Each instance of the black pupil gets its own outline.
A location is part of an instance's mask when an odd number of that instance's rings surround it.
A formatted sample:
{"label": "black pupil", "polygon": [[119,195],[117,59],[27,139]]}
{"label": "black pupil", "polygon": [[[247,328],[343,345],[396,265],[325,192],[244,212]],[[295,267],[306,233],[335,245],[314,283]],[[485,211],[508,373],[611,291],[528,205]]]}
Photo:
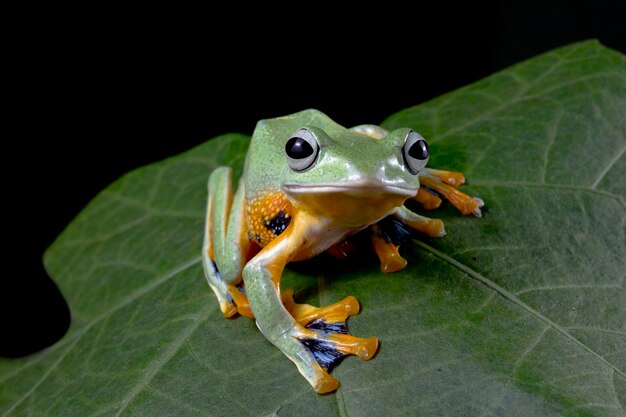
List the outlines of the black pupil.
{"label": "black pupil", "polygon": [[287,154],[290,158],[297,159],[302,159],[308,157],[313,154],[313,149],[311,145],[307,141],[302,138],[298,137],[292,137],[287,143],[285,149]]}
{"label": "black pupil", "polygon": [[427,159],[429,155],[427,143],[423,140],[419,140],[413,144],[410,148],[408,153],[411,157],[419,160],[423,160]]}

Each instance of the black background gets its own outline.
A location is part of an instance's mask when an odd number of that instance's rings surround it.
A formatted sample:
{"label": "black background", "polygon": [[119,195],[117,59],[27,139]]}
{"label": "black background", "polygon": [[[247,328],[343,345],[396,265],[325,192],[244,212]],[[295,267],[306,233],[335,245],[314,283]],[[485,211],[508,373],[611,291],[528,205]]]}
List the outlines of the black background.
{"label": "black background", "polygon": [[597,38],[605,45],[626,53],[626,39],[623,28],[626,11],[618,2],[511,1],[484,8],[441,3],[415,7],[415,11],[395,7],[363,8],[342,16],[330,6],[312,6],[302,10],[251,10],[236,4],[230,12],[156,9],[134,10],[54,10],[57,16],[42,14],[13,35],[16,55],[5,64],[16,72],[6,83],[16,91],[10,97],[4,156],[4,204],[6,224],[2,295],[0,356],[20,356],[37,350],[60,338],[69,324],[69,311],[54,284],[46,275],[40,259],[44,251],[71,219],[102,189],[128,170],[177,154],[224,132],[251,133],[257,120],[287,114],[310,107],[320,109],[345,126],[381,122],[386,116],[477,80],[529,57],[575,41]]}

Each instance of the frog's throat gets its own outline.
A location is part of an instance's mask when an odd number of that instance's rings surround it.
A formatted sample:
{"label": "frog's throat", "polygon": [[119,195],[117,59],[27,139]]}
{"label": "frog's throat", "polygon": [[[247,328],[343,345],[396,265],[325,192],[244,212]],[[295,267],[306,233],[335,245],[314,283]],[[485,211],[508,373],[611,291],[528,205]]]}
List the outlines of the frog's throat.
{"label": "frog's throat", "polygon": [[284,192],[290,197],[296,209],[305,211],[317,218],[323,218],[335,225],[347,230],[357,230],[374,223],[393,212],[396,208],[402,206],[406,200],[417,193],[417,189],[404,187],[381,182],[363,182],[357,183],[353,182],[309,185],[295,184],[287,184],[283,186]]}

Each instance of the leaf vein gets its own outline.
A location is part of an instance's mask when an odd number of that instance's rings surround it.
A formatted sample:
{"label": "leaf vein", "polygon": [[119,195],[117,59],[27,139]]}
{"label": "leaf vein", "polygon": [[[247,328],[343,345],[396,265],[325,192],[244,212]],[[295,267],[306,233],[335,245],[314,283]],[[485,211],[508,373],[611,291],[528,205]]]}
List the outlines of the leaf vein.
{"label": "leaf vein", "polygon": [[547,171],[548,171],[549,159],[551,151],[556,142],[558,135],[560,123],[562,119],[564,111],[559,107],[556,115],[553,121],[547,125],[547,129],[548,139],[543,156],[543,163],[541,171],[541,177],[540,181],[542,184],[546,183]]}
{"label": "leaf vein", "polygon": [[472,278],[480,282],[499,294],[504,298],[520,307],[538,320],[544,323],[593,356],[610,369],[612,369],[621,376],[626,377],[626,374],[606,359],[591,348],[575,337],[564,328],[525,303],[514,294],[494,282],[481,274],[446,254],[423,242],[413,239],[416,245],[429,252],[463,272],[467,274]]}
{"label": "leaf vein", "polygon": [[595,189],[606,175],[619,159],[623,156],[626,151],[626,146],[624,146],[609,163],[596,179],[591,186],[591,189]]}
{"label": "leaf vein", "polygon": [[620,396],[618,395],[617,390],[615,386],[615,382],[614,380],[616,375],[615,370],[612,370],[610,377],[611,385],[611,387],[615,395],[615,397],[620,408],[624,413],[626,416],[626,409],[625,409]]}
{"label": "leaf vein", "polygon": [[626,333],[616,330],[599,328],[583,326],[570,326],[567,330],[584,331],[600,332],[602,333],[613,334],[622,336],[626,336]]}
{"label": "leaf vein", "polygon": [[150,214],[147,213],[136,219],[124,224],[120,226],[116,229],[109,231],[109,232],[91,239],[86,239],[84,240],[80,239],[63,242],[63,246],[66,247],[83,246],[100,243],[103,243],[115,237],[125,233],[136,227],[140,225],[151,218]]}
{"label": "leaf vein", "polygon": [[157,374],[181,348],[192,334],[198,329],[200,325],[207,321],[210,316],[203,311],[203,312],[196,317],[195,321],[182,332],[177,338],[172,341],[170,345],[156,361],[154,365],[148,368],[144,376],[135,386],[122,401],[121,407],[114,416],[118,417],[127,409],[134,398],[135,398],[153,381]]}
{"label": "leaf vein", "polygon": [[537,291],[547,291],[567,289],[620,289],[622,286],[607,284],[609,285],[587,284],[566,284],[562,285],[555,285],[541,286],[529,288],[522,289],[514,293],[517,296],[527,293]]}
{"label": "leaf vein", "polygon": [[550,328],[550,326],[545,326],[538,334],[534,341],[523,351],[518,359],[515,363],[513,369],[512,374],[515,375],[523,363],[525,359],[539,344],[542,341],[545,334]]}
{"label": "leaf vein", "polygon": [[48,377],[58,366],[65,358],[70,351],[73,346],[81,339],[77,338],[74,342],[70,344],[67,348],[45,373],[44,373],[40,379],[36,381],[34,385],[19,399],[1,416],[6,417],[13,411],[25,400],[33,396],[35,391]]}

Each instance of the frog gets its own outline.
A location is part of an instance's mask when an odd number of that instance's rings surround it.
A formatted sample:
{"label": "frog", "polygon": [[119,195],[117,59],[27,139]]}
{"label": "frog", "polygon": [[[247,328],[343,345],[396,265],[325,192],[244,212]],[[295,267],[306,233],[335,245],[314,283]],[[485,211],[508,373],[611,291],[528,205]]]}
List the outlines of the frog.
{"label": "frog", "polygon": [[293,289],[281,289],[281,277],[287,264],[315,257],[325,252],[337,257],[350,256],[347,247],[352,237],[366,233],[380,262],[381,272],[390,273],[406,268],[407,262],[399,252],[400,245],[412,234],[422,234],[432,238],[445,236],[443,221],[419,215],[405,205],[412,199],[428,211],[438,207],[446,199],[464,215],[481,215],[482,199],[464,194],[456,188],[465,181],[463,173],[427,168],[429,149],[426,139],[409,127],[389,131],[379,126],[366,124],[348,128],[342,126],[320,111],[310,109],[290,115],[259,121],[253,133],[245,159],[243,173],[234,190],[232,167],[219,167],[210,174],[202,256],[202,262],[206,278],[217,299],[222,315],[227,318],[242,316],[253,319],[264,337],[294,363],[300,373],[318,394],[331,393],[339,388],[339,380],[330,374],[334,364],[349,354],[370,361],[378,351],[378,337],[356,337],[348,332],[346,320],[359,312],[360,304],[352,294],[326,307],[295,303]]}

